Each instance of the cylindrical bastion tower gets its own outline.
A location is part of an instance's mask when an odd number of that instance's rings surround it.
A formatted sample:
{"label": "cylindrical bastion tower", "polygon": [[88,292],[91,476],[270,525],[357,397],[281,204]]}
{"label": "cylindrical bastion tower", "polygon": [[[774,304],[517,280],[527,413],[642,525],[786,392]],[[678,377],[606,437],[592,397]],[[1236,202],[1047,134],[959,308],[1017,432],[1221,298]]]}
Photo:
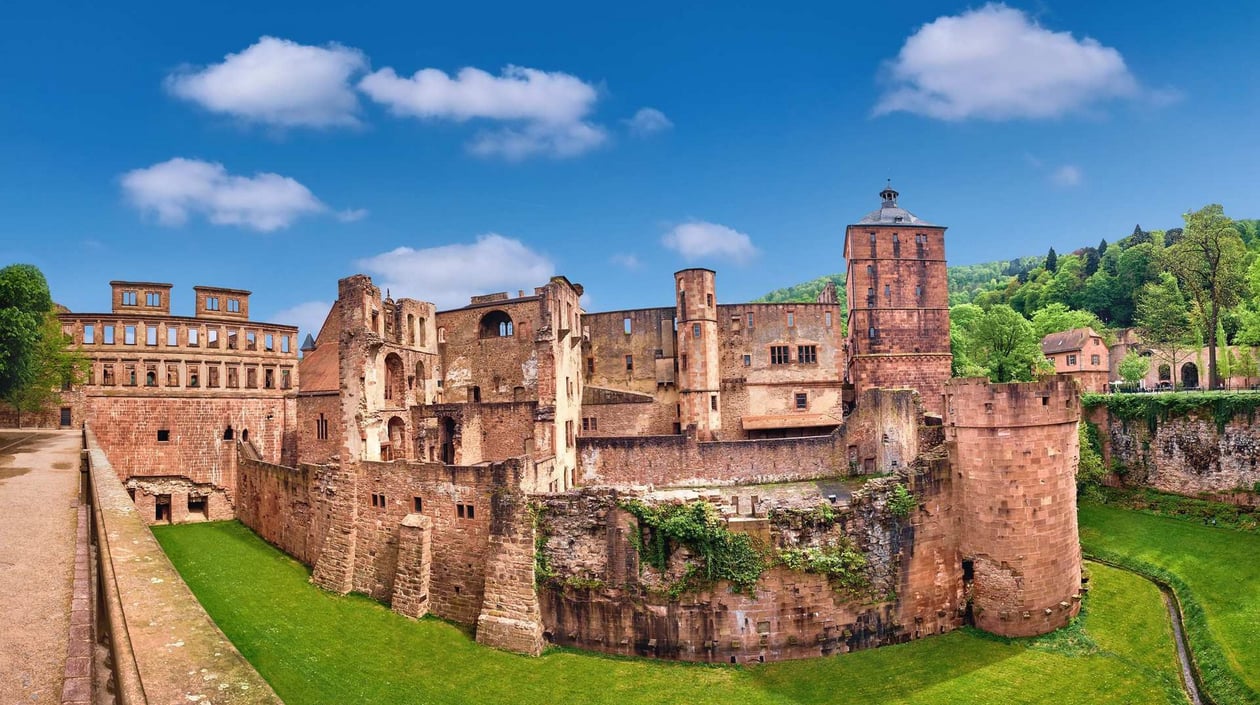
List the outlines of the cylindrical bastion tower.
{"label": "cylindrical bastion tower", "polygon": [[983,379],[952,380],[945,386],[947,436],[962,517],[961,555],[964,580],[975,626],[996,634],[1013,637],[1039,635],[1063,626],[1080,610],[1081,558],[1077,521],[1075,474],[1079,455],[1080,400],[1075,381],[1060,375],[1044,382],[992,384]]}

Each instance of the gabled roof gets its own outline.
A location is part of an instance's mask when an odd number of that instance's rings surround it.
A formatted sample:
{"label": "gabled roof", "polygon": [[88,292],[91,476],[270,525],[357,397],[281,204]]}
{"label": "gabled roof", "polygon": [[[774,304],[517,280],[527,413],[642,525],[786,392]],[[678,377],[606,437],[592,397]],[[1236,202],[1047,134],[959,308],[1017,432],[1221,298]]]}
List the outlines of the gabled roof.
{"label": "gabled roof", "polygon": [[1087,327],[1049,334],[1042,339],[1041,346],[1043,354],[1052,354],[1082,350],[1087,342],[1094,337],[1100,337],[1092,328]]}

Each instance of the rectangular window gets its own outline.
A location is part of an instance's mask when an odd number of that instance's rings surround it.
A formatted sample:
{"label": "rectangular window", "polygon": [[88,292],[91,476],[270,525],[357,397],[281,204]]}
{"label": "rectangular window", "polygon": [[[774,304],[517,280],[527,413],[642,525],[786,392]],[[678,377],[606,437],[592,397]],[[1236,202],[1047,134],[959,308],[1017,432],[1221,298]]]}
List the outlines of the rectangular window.
{"label": "rectangular window", "polygon": [[83,342],[85,344],[94,344],[94,329],[93,325],[84,325]]}
{"label": "rectangular window", "polygon": [[290,370],[284,368],[281,372],[281,388],[286,390],[291,388],[291,375]]}
{"label": "rectangular window", "polygon": [[623,327],[624,333],[628,335],[632,333],[632,321],[631,317],[625,317],[623,321]]}
{"label": "rectangular window", "polygon": [[288,335],[285,335],[280,338],[280,345],[282,353],[290,353],[290,340]]}
{"label": "rectangular window", "polygon": [[239,370],[235,367],[227,367],[227,388],[239,388]]}
{"label": "rectangular window", "polygon": [[915,294],[916,298],[921,298],[922,296],[923,289],[922,285],[916,285],[915,290]]}
{"label": "rectangular window", "polygon": [[198,366],[193,365],[188,367],[188,387],[194,388],[199,387],[199,377]]}
{"label": "rectangular window", "polygon": [[238,299],[232,298],[227,298],[227,311],[229,312],[236,313],[240,312],[240,303]]}
{"label": "rectangular window", "polygon": [[890,297],[891,295],[891,289],[889,284],[885,284],[884,287],[884,293],[885,297]]}
{"label": "rectangular window", "polygon": [[166,346],[178,346],[179,329],[175,326],[171,326],[167,328],[167,337]]}
{"label": "rectangular window", "polygon": [[274,379],[274,370],[270,369],[264,369],[264,388],[269,389],[273,389],[275,384]]}
{"label": "rectangular window", "polygon": [[794,327],[794,312],[790,311],[787,314],[787,327]]}
{"label": "rectangular window", "polygon": [[146,306],[153,307],[161,307],[161,297],[160,293],[154,292],[146,292]]}
{"label": "rectangular window", "polygon": [[595,373],[595,358],[589,356],[586,360],[586,371],[587,375],[593,376]]}
{"label": "rectangular window", "polygon": [[1091,355],[1091,365],[1095,366],[1100,365],[1100,355]]}
{"label": "rectangular window", "polygon": [[825,314],[825,327],[832,327],[832,312],[828,311]]}
{"label": "rectangular window", "polygon": [[218,366],[214,365],[209,367],[207,371],[207,388],[219,388],[219,377],[220,371]]}
{"label": "rectangular window", "polygon": [[787,364],[789,361],[789,346],[784,345],[770,346],[770,362],[775,365],[782,364]]}
{"label": "rectangular window", "polygon": [[246,369],[246,387],[252,389],[257,387],[257,372],[256,368],[251,367]]}
{"label": "rectangular window", "polygon": [[170,431],[167,429],[161,429],[157,431],[157,441],[162,443],[169,442],[170,438]]}
{"label": "rectangular window", "polygon": [[166,386],[171,387],[175,387],[179,386],[179,371],[177,365],[167,365],[166,370]]}
{"label": "rectangular window", "polygon": [[869,234],[869,238],[870,242],[872,245],[876,243],[876,233],[874,232],[870,232]]}
{"label": "rectangular window", "polygon": [[123,291],[121,297],[121,303],[125,306],[137,306],[137,292],[133,291]]}
{"label": "rectangular window", "polygon": [[126,345],[136,345],[136,327],[132,325],[130,326],[125,326],[124,331],[124,341]]}
{"label": "rectangular window", "polygon": [[574,428],[574,424],[572,420],[568,420],[565,422],[566,436],[566,446],[572,447],[575,443]]}
{"label": "rectangular window", "polygon": [[111,386],[116,384],[113,365],[104,365],[102,368],[102,385]]}
{"label": "rectangular window", "polygon": [[413,497],[413,513],[422,513],[423,503],[421,497],[415,496],[417,497]]}
{"label": "rectangular window", "polygon": [[238,348],[238,332],[234,330],[227,333],[227,349],[234,350]]}
{"label": "rectangular window", "polygon": [[716,412],[718,409],[718,396],[714,393],[710,398],[711,410]]}
{"label": "rectangular window", "polygon": [[211,328],[207,332],[207,347],[217,349],[219,346],[219,330]]}
{"label": "rectangular window", "polygon": [[798,362],[804,364],[814,364],[817,362],[815,345],[802,345],[798,347]]}
{"label": "rectangular window", "polygon": [[264,339],[264,350],[268,352],[274,351],[274,338],[273,334],[265,334]]}
{"label": "rectangular window", "polygon": [[701,323],[694,323],[692,332],[693,338],[698,338],[702,337],[701,328]]}
{"label": "rectangular window", "polygon": [[468,504],[457,504],[457,514],[458,518],[475,519],[475,510],[474,505]]}
{"label": "rectangular window", "polygon": [[807,393],[795,393],[795,408],[799,410],[803,410],[807,409],[808,402]]}
{"label": "rectangular window", "polygon": [[113,325],[105,325],[103,328],[103,343],[111,345],[115,343],[115,330]]}
{"label": "rectangular window", "polygon": [[199,330],[196,328],[190,328],[188,331],[188,346],[195,347],[199,345]]}
{"label": "rectangular window", "polygon": [[874,327],[868,327],[868,338],[873,339],[877,337],[877,329]]}
{"label": "rectangular window", "polygon": [[596,417],[583,417],[583,431],[598,431],[597,419]]}
{"label": "rectangular window", "polygon": [[747,367],[751,366],[751,362],[752,356],[749,354],[743,354],[743,366]]}
{"label": "rectangular window", "polygon": [[625,366],[627,371],[633,371],[633,355],[625,355]]}
{"label": "rectangular window", "polygon": [[206,309],[210,311],[219,311],[219,301],[218,297],[206,297]]}
{"label": "rectangular window", "polygon": [[688,362],[686,353],[680,356],[680,366],[681,370],[686,371],[687,369],[687,362]]}
{"label": "rectangular window", "polygon": [[256,334],[251,331],[246,333],[246,350],[256,350]]}
{"label": "rectangular window", "polygon": [[157,345],[158,337],[158,328],[152,325],[145,326],[146,340],[146,345],[155,346]]}
{"label": "rectangular window", "polygon": [[754,324],[754,314],[750,311],[747,315],[747,327],[751,329]]}
{"label": "rectangular window", "polygon": [[322,413],[321,413],[316,421],[316,432],[318,440],[326,440],[329,438],[328,421]]}
{"label": "rectangular window", "polygon": [[1077,364],[1077,355],[1067,355],[1067,363],[1069,366]]}

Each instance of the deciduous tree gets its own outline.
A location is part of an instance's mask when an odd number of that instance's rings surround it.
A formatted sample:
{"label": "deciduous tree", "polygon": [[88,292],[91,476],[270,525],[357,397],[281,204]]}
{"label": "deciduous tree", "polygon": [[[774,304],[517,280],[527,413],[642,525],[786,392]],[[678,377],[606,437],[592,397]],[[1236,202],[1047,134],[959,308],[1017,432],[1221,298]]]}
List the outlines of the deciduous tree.
{"label": "deciduous tree", "polygon": [[[1214,333],[1223,311],[1237,304],[1245,283],[1245,269],[1246,249],[1238,232],[1219,204],[1211,204],[1199,210],[1184,215],[1185,226],[1181,238],[1168,249],[1167,265],[1177,277],[1182,288],[1195,302],[1202,313],[1204,337],[1210,339]],[[1216,347],[1209,345],[1208,370],[1209,383],[1212,388],[1220,388]]]}

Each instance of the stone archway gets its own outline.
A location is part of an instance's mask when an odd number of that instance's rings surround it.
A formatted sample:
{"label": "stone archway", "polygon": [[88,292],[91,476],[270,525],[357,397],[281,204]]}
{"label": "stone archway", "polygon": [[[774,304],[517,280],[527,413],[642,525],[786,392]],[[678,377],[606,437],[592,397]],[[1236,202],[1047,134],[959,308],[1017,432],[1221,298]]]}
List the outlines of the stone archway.
{"label": "stone archway", "polygon": [[1180,379],[1182,387],[1188,389],[1197,388],[1199,385],[1199,371],[1197,365],[1192,362],[1188,362],[1182,365],[1181,370]]}
{"label": "stone archway", "polygon": [[390,418],[387,425],[388,451],[383,451],[383,460],[395,460],[406,459],[409,454],[410,446],[407,442],[406,424],[402,418],[395,416]]}

